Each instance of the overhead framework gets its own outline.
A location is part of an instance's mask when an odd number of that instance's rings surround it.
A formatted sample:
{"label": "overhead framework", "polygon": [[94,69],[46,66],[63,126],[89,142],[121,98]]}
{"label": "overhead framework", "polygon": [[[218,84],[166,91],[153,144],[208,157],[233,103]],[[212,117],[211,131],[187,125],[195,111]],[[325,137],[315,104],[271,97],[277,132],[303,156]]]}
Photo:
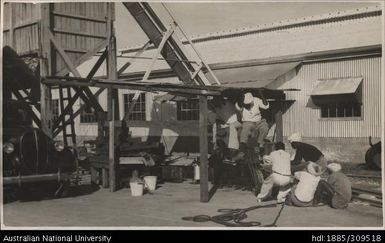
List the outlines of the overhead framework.
{"label": "overhead framework", "polygon": [[[104,121],[108,120],[109,129],[109,186],[111,191],[116,191],[116,173],[118,166],[115,161],[114,126],[114,121],[119,119],[119,107],[117,89],[126,89],[139,90],[151,92],[160,91],[178,95],[199,95],[199,120],[201,201],[206,203],[209,199],[208,172],[207,96],[222,95],[227,92],[233,92],[237,88],[223,88],[209,67],[191,41],[175,20],[167,28],[157,16],[148,3],[124,2],[124,6],[150,39],[134,57],[140,56],[152,43],[157,49],[148,68],[139,82],[130,82],[118,79],[118,75],[129,67],[128,63],[118,70],[116,63],[116,41],[113,28],[114,16],[114,3],[59,3],[41,4],[41,14],[39,34],[41,42],[39,46],[41,85],[40,111],[41,128],[49,135],[54,138],[64,131],[68,125],[73,126],[73,121],[87,105],[94,108],[99,126],[105,126]],[[148,79],[156,62],[161,55],[182,82],[181,85],[150,83]],[[51,93],[51,88],[59,88],[60,92],[62,112],[56,120],[52,120]],[[77,68],[81,63],[103,50],[102,54],[86,76],[82,77]],[[107,79],[101,80],[92,78],[105,60],[107,63]],[[104,90],[108,90],[107,103],[108,119],[106,119],[105,112],[99,103],[97,98]],[[190,55],[176,34],[178,30],[189,42],[194,52]],[[283,91],[264,90],[263,92],[271,94],[272,98],[280,101],[285,98]],[[78,110],[73,111],[72,107],[79,98],[85,102]],[[277,126],[282,128],[282,112],[277,112]],[[76,143],[72,136],[65,136],[76,133],[72,130],[64,133],[64,139],[71,137],[72,143]],[[139,96],[137,92],[125,118],[128,116]],[[75,26],[89,26],[94,26],[83,31],[75,30]],[[86,14],[83,10],[89,8],[97,12]],[[83,4],[81,8],[76,8],[73,4]],[[90,87],[99,88],[94,94]],[[73,21],[68,25],[64,24],[69,20]],[[78,22],[85,21],[87,25]],[[205,75],[211,75],[210,80]]]}

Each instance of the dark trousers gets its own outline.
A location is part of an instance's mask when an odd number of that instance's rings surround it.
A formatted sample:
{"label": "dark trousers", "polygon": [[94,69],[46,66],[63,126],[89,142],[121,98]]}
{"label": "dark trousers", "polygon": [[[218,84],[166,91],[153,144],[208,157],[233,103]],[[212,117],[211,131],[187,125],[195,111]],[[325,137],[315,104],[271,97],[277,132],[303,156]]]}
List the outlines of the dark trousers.
{"label": "dark trousers", "polygon": [[328,205],[332,207],[332,200],[336,193],[333,187],[327,182],[323,180],[320,180],[315,193],[314,198],[314,204],[322,203],[326,203]]}

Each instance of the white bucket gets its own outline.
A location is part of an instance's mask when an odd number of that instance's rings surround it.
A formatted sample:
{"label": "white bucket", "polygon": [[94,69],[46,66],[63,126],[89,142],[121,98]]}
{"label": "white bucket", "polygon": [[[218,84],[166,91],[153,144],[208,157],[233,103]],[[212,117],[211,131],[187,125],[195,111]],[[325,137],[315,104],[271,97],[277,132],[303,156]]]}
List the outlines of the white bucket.
{"label": "white bucket", "polygon": [[145,185],[149,191],[154,191],[156,188],[157,176],[146,176],[144,177]]}
{"label": "white bucket", "polygon": [[200,166],[199,165],[195,165],[194,168],[194,180],[200,180]]}
{"label": "white bucket", "polygon": [[140,183],[136,182],[130,182],[130,187],[132,196],[142,196],[143,194],[144,185]]}

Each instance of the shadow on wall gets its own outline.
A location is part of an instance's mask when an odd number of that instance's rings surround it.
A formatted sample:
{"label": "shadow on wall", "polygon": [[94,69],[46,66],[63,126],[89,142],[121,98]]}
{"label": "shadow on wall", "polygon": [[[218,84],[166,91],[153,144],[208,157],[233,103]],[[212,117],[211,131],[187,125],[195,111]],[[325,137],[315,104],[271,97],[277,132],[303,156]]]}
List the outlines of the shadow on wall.
{"label": "shadow on wall", "polygon": [[[166,153],[171,154],[172,152],[199,153],[199,144],[198,121],[177,121],[176,111],[176,107],[175,103],[167,102],[161,103],[154,100],[151,112],[151,122],[146,123],[148,128],[149,128],[147,140],[149,142],[158,142],[162,143],[165,147]],[[211,139],[209,137],[209,151],[213,145],[210,143]],[[165,134],[165,129],[171,135]]]}
{"label": "shadow on wall", "polygon": [[[363,164],[365,163],[365,153],[370,147],[368,142],[368,138],[318,138],[302,137],[303,142],[308,143],[315,146],[324,154],[326,159],[331,162],[333,161],[336,162],[348,163]],[[287,151],[291,153],[293,152],[291,146],[285,136],[284,140],[286,147]],[[373,142],[376,142],[380,140],[380,138],[373,138]]]}

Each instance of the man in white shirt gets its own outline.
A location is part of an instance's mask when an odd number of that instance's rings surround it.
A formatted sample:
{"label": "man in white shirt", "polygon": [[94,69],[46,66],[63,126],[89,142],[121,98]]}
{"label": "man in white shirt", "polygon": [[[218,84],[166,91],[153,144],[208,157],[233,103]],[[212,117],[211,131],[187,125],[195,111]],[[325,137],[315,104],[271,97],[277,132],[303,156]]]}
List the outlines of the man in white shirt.
{"label": "man in white shirt", "polygon": [[240,136],[240,149],[241,153],[239,154],[238,159],[244,156],[246,150],[246,146],[248,139],[251,134],[255,135],[260,148],[263,147],[264,139],[266,138],[269,129],[266,120],[262,118],[261,114],[260,109],[265,109],[265,110],[269,108],[269,104],[266,100],[261,92],[262,99],[255,97],[249,92],[244,95],[243,103],[241,107],[237,102],[235,105],[237,109],[241,112],[242,120],[242,128]]}
{"label": "man in white shirt", "polygon": [[293,187],[291,191],[290,202],[295,206],[302,207],[313,206],[314,195],[316,191],[318,184],[321,179],[320,176],[323,172],[317,164],[310,162],[307,167],[307,171],[301,171],[295,172],[294,177],[300,182]]}
{"label": "man in white shirt", "polygon": [[272,174],[265,179],[260,192],[257,196],[257,201],[261,201],[266,198],[271,194],[273,186],[279,186],[279,190],[277,198],[277,202],[280,203],[284,202],[288,193],[290,192],[291,175],[290,160],[290,154],[285,151],[285,145],[281,142],[277,142],[275,145],[275,151],[271,152],[270,155],[265,155],[263,158],[264,164],[272,164]]}

